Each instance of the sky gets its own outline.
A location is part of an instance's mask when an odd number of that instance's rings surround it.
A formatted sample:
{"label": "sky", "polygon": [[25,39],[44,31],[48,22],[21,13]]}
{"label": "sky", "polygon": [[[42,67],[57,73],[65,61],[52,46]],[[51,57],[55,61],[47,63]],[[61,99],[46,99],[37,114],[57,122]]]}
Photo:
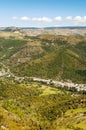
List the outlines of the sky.
{"label": "sky", "polygon": [[49,27],[54,26],[52,27],[65,26],[86,26],[86,0],[0,0],[0,27],[16,26],[19,27]]}

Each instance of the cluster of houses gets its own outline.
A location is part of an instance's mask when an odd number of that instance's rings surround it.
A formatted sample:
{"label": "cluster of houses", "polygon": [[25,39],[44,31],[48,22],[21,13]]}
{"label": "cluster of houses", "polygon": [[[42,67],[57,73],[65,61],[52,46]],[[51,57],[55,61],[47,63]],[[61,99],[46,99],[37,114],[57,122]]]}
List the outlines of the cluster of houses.
{"label": "cluster of houses", "polygon": [[[86,84],[77,84],[70,82],[57,81],[49,79],[45,79],[34,77],[27,77],[33,80],[34,81],[42,82],[48,84],[52,84],[58,87],[66,87],[70,89],[70,88],[74,88],[78,91],[84,91],[82,90],[86,91]],[[24,81],[25,77],[18,77],[11,73],[10,71],[4,64],[0,63],[0,65],[2,65],[3,66],[0,71],[0,77],[5,77],[3,76],[9,77],[13,77],[17,80],[20,81]],[[7,71],[6,72],[6,70],[7,70]]]}
{"label": "cluster of houses", "polygon": [[57,81],[48,79],[48,80],[34,77],[30,77],[34,80],[32,81],[37,81],[42,82],[48,84],[54,84],[56,86],[60,87],[64,87],[73,88],[73,87],[77,89],[77,91],[84,91],[82,90],[86,91],[86,84],[78,84],[65,82]]}

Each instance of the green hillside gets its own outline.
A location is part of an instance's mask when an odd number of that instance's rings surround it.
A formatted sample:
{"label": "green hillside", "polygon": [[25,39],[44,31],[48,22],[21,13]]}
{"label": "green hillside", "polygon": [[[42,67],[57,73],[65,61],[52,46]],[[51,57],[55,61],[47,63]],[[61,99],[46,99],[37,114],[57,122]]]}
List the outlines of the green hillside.
{"label": "green hillside", "polygon": [[[9,62],[8,63],[10,67],[11,65],[11,71],[17,75],[24,76],[31,76],[45,78],[49,78],[53,79],[64,80],[65,81],[70,80],[77,83],[86,83],[86,42],[85,37],[79,37],[73,36],[67,37],[59,36],[43,35],[44,36],[32,37],[25,37],[27,40],[25,44],[23,43],[24,45],[21,50],[21,46],[19,51],[9,58]],[[13,54],[13,51],[12,52]]]}
{"label": "green hillside", "polygon": [[0,130],[3,130],[3,128],[9,130],[41,130],[39,129],[46,130],[85,130],[86,126],[86,110],[85,105],[86,107],[86,96],[81,94],[75,93],[70,92],[53,87],[55,86],[51,86],[44,84],[35,82],[31,82],[29,79],[28,82],[19,84],[15,81],[12,79],[5,79],[1,78],[0,81]]}
{"label": "green hillside", "polygon": [[86,36],[67,36],[45,35],[40,35],[35,37],[25,36],[21,39],[17,37],[0,38],[0,130],[44,130],[86,130],[86,92],[82,91],[78,92],[75,88],[68,89],[66,85],[63,89],[61,86],[55,88],[54,84],[47,84],[41,81],[39,82],[35,82],[29,77],[37,77],[47,79],[62,81],[67,81],[68,83],[73,82],[77,83],[86,84]]}

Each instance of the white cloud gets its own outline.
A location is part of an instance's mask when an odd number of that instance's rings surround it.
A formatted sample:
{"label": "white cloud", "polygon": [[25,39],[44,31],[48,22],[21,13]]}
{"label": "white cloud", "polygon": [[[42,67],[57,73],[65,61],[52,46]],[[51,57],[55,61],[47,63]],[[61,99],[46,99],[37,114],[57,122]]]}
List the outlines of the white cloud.
{"label": "white cloud", "polygon": [[86,22],[86,16],[82,17],[83,16],[79,16],[71,17],[73,16],[68,16],[67,15],[66,20],[70,20],[71,21],[80,23],[85,22]]}
{"label": "white cloud", "polygon": [[[39,23],[43,22],[43,23],[45,22],[45,23],[53,23],[56,24],[54,22],[56,22],[57,21],[59,23],[62,22],[63,23],[63,20],[64,20],[64,22],[67,22],[67,24],[71,24],[71,23],[75,25],[81,25],[81,24],[85,24],[86,23],[86,16],[83,16],[83,17],[82,16],[75,16],[75,17],[71,16],[70,15],[66,17],[64,17],[64,19],[62,18],[62,16],[58,16],[54,18],[50,18],[50,17],[32,17],[31,19],[30,17],[27,16],[23,16],[19,18],[19,17],[13,16],[11,19],[13,19],[13,20],[22,20],[22,21],[26,21],[29,22],[30,21],[30,22],[38,22]],[[65,24],[65,23],[64,24]]]}
{"label": "white cloud", "polygon": [[21,20],[25,21],[29,21],[31,19],[29,17],[25,16],[21,17]]}
{"label": "white cloud", "polygon": [[58,21],[62,21],[62,17],[61,16],[57,16],[56,18],[55,16],[55,20]]}
{"label": "white cloud", "polygon": [[83,17],[84,22],[86,22],[86,16]]}
{"label": "white cloud", "polygon": [[77,17],[73,17],[75,18],[73,19],[76,25],[77,24],[78,25],[86,22],[86,16],[83,17],[79,16],[75,16]]}
{"label": "white cloud", "polygon": [[32,21],[36,21],[40,22],[41,20],[41,18],[34,18],[36,17],[32,18]]}
{"label": "white cloud", "polygon": [[43,17],[42,20],[42,21],[47,22],[52,22],[52,19],[47,17]]}
{"label": "white cloud", "polygon": [[76,18],[75,16],[73,20],[76,21],[82,21],[82,17],[80,16],[76,16]]}
{"label": "white cloud", "polygon": [[68,16],[67,15],[66,20],[73,20],[72,16]]}
{"label": "white cloud", "polygon": [[74,25],[78,25],[86,22],[86,16],[82,16],[84,17],[80,16],[71,17],[73,16],[68,16],[64,19],[72,21],[74,24]]}
{"label": "white cloud", "polygon": [[13,20],[17,20],[18,18],[15,16],[12,17]]}
{"label": "white cloud", "polygon": [[54,27],[61,27],[61,25],[54,25]]}
{"label": "white cloud", "polygon": [[47,17],[42,17],[40,18],[32,18],[32,21],[41,22],[52,22],[52,19]]}

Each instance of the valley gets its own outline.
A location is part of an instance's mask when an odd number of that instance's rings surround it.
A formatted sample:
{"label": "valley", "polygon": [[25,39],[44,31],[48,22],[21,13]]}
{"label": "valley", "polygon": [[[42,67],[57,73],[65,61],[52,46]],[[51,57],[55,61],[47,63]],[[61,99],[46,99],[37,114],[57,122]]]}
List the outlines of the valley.
{"label": "valley", "polygon": [[[64,33],[63,29],[59,29],[62,33],[57,33],[52,29],[44,29],[43,31],[36,29],[29,30],[25,29],[11,28],[7,28],[0,31],[0,130],[59,130],[86,130],[86,42],[85,29],[82,29],[83,33],[82,33],[80,28],[75,35],[75,29],[73,35],[70,35],[71,31],[73,32],[71,29],[68,30],[70,33]],[[60,31],[56,28],[57,32]],[[38,32],[41,31],[41,33]]]}

